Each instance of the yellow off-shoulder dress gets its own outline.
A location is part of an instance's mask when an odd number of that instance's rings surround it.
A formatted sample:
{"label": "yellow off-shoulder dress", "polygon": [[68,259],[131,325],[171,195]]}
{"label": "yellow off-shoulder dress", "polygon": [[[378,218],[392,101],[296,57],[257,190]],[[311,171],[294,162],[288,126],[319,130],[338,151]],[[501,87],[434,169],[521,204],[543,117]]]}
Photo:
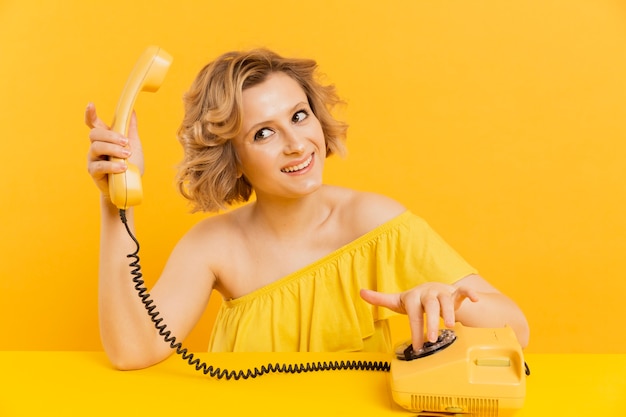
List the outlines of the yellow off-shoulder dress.
{"label": "yellow off-shoulder dress", "polygon": [[236,299],[224,300],[218,312],[209,345],[209,350],[215,352],[323,351],[330,352],[363,351],[388,352],[392,348],[387,319],[396,313],[382,307],[374,307],[360,298],[359,291],[363,288],[389,293],[400,292],[428,281],[452,283],[476,271],[446,243],[424,220],[407,211],[306,267],[251,293]]}

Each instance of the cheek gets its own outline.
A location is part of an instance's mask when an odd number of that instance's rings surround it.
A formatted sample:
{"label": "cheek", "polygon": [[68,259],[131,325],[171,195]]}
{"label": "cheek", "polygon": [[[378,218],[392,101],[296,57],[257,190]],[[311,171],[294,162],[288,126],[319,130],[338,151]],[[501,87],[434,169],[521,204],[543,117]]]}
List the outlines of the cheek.
{"label": "cheek", "polygon": [[329,151],[328,146],[328,144],[324,135],[324,133],[320,128],[320,134],[319,132],[320,138],[320,143],[319,147],[320,149],[320,153],[323,158],[321,159],[325,159],[327,156]]}
{"label": "cheek", "polygon": [[274,159],[269,149],[259,151],[252,153],[245,153],[240,156],[239,170],[244,173],[248,177],[255,176],[255,173],[260,172],[267,172],[272,166]]}
{"label": "cheek", "polygon": [[315,137],[318,142],[324,143],[324,148],[326,147],[325,145],[325,141],[324,132],[320,123],[319,120],[316,119],[315,123],[310,124],[311,128],[311,137]]}

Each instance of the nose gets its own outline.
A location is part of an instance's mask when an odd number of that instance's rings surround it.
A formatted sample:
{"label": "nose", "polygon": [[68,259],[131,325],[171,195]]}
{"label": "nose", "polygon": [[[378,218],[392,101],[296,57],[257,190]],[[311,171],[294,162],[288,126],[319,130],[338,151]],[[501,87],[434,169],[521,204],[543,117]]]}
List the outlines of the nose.
{"label": "nose", "polygon": [[284,135],[283,134],[285,143],[284,147],[284,151],[286,154],[303,153],[305,149],[305,138],[300,135],[293,128],[285,130]]}

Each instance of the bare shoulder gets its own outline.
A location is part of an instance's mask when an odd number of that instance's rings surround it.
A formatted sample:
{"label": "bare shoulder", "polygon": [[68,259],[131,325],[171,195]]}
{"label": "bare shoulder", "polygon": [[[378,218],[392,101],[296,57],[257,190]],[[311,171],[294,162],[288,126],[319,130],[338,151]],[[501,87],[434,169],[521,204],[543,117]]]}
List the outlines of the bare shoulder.
{"label": "bare shoulder", "polygon": [[342,188],[337,188],[333,191],[342,196],[340,202],[338,211],[343,223],[348,224],[359,234],[366,233],[387,222],[401,214],[407,210],[405,206],[399,202],[389,197],[376,193],[360,191]]}
{"label": "bare shoulder", "polygon": [[232,247],[238,242],[229,213],[213,215],[200,220],[187,231],[180,239],[176,245],[169,260],[173,263],[181,263],[192,264],[201,269],[207,271],[211,271],[212,275],[218,276],[221,264],[220,260],[228,258],[228,253],[232,253]]}
{"label": "bare shoulder", "polygon": [[219,281],[227,274],[225,270],[229,263],[224,261],[232,258],[232,254],[240,252],[241,242],[241,230],[231,212],[213,215],[199,221],[186,232],[179,241],[175,248],[171,258],[174,262],[192,265],[199,270],[205,271],[217,280],[218,287]]}
{"label": "bare shoulder", "polygon": [[228,246],[229,240],[236,238],[238,228],[231,212],[226,213],[213,215],[201,220],[197,223],[183,236],[182,241],[186,241],[192,245],[198,245],[203,248],[208,249],[213,249],[222,248]]}

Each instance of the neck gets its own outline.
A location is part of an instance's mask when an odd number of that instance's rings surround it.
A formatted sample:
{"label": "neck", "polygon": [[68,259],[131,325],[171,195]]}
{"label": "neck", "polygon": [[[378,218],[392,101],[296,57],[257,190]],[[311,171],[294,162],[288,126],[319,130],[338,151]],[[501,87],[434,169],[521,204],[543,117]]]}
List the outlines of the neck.
{"label": "neck", "polygon": [[251,212],[251,220],[257,225],[265,229],[272,234],[279,238],[297,238],[318,227],[326,221],[332,212],[332,208],[323,197],[321,190],[310,195],[296,199],[283,199],[279,201],[261,198],[254,202]]}

